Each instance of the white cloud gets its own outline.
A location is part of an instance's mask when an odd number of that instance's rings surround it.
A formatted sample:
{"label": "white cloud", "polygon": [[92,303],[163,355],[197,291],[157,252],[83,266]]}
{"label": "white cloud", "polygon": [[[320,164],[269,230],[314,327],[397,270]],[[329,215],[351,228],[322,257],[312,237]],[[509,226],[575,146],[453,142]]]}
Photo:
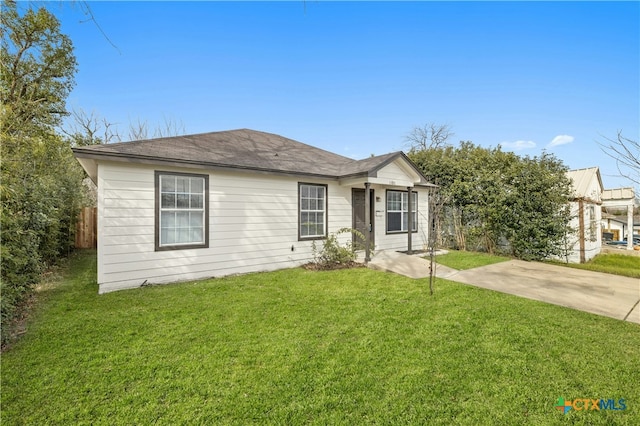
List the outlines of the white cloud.
{"label": "white cloud", "polygon": [[548,147],[553,147],[568,144],[574,141],[575,137],[568,135],[557,135],[548,145]]}
{"label": "white cloud", "polygon": [[516,151],[534,148],[536,147],[536,143],[534,141],[530,141],[518,140],[519,141],[511,142],[505,142],[501,143],[501,146],[506,149]]}

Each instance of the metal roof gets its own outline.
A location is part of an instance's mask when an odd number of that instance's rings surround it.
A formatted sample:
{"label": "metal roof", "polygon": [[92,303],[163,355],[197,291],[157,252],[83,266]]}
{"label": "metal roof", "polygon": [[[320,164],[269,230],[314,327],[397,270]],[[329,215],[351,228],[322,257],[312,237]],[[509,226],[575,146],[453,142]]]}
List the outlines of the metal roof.
{"label": "metal roof", "polygon": [[591,198],[595,195],[594,201],[600,201],[600,194],[590,194],[589,190],[592,180],[596,177],[599,187],[600,193],[601,195],[604,190],[600,173],[598,167],[592,167],[590,168],[586,168],[568,171],[567,176],[573,181],[574,195],[577,198]]}

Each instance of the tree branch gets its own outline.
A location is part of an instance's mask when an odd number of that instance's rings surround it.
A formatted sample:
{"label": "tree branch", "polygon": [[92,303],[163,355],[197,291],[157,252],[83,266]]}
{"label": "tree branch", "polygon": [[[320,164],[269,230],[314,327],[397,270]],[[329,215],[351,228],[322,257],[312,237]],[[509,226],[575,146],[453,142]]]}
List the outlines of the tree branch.
{"label": "tree branch", "polygon": [[617,168],[620,175],[636,184],[640,184],[640,143],[622,135],[622,131],[618,131],[616,140],[608,137],[603,137],[607,142],[603,143],[597,142],[600,146],[602,151],[608,156],[616,161]]}
{"label": "tree branch", "polygon": [[454,134],[448,124],[441,124],[429,123],[421,127],[416,127],[404,138],[412,151],[419,151],[442,147],[446,145],[449,138],[453,136]]}
{"label": "tree branch", "polygon": [[111,46],[118,51],[119,54],[122,55],[122,53],[118,47],[114,44],[106,34],[97,21],[87,1],[82,1],[80,4],[82,12],[89,18],[86,22],[93,22],[96,27]]}

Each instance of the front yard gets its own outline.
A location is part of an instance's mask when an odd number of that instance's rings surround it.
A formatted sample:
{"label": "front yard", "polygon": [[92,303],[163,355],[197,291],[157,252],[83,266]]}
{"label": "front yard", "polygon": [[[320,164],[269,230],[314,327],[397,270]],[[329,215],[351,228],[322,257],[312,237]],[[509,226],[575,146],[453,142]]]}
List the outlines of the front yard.
{"label": "front yard", "polygon": [[614,274],[618,275],[627,276],[633,278],[640,278],[640,257],[631,256],[623,254],[608,253],[606,254],[600,254],[596,256],[588,262],[581,264],[553,263],[574,268]]}
{"label": "front yard", "polygon": [[496,263],[504,262],[510,260],[509,257],[494,255],[485,253],[466,251],[449,250],[446,254],[438,255],[435,259],[436,262],[445,266],[458,270],[464,270],[471,269]]}
{"label": "front yard", "polygon": [[[22,339],[2,355],[2,424],[371,424],[566,424],[640,424],[640,329],[638,325],[438,279],[435,296],[429,296],[428,280],[413,280],[396,275],[364,269],[317,272],[297,269],[117,292],[99,296],[95,279],[95,251],[76,255],[65,278],[41,291],[39,307]],[[625,399],[626,410],[577,411],[559,412],[554,406],[559,397],[569,400],[580,398]]]}
{"label": "front yard", "polygon": [[[573,268],[606,273],[634,278],[640,278],[640,257],[614,253],[603,253],[598,255],[589,261],[583,264],[578,264],[555,261],[548,261],[548,263]],[[500,256],[477,252],[449,250],[447,254],[436,256],[437,263],[459,270],[465,270],[510,260],[509,257]]]}

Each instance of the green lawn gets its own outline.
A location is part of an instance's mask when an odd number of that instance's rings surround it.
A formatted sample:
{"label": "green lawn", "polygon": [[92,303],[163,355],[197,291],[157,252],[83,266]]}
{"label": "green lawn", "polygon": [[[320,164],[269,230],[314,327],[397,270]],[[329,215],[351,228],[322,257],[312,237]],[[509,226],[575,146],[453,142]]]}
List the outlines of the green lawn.
{"label": "green lawn", "polygon": [[[640,326],[590,314],[442,280],[436,282],[436,295],[429,297],[428,280],[413,280],[392,274],[364,269],[317,272],[295,269],[97,295],[94,252],[76,256],[65,279],[48,287],[41,295],[40,304],[23,338],[2,356],[2,424],[320,424],[505,424],[640,424]],[[626,411],[571,411],[565,415],[553,408],[558,398],[626,399]]]}
{"label": "green lawn", "polygon": [[436,256],[436,263],[458,270],[464,270],[506,261],[510,260],[510,258],[506,257],[476,252],[451,250],[446,254]]}
{"label": "green lawn", "polygon": [[553,263],[569,267],[607,273],[631,277],[634,278],[640,278],[640,257],[631,256],[620,254],[599,254],[588,262],[583,264],[571,264],[556,262]]}

